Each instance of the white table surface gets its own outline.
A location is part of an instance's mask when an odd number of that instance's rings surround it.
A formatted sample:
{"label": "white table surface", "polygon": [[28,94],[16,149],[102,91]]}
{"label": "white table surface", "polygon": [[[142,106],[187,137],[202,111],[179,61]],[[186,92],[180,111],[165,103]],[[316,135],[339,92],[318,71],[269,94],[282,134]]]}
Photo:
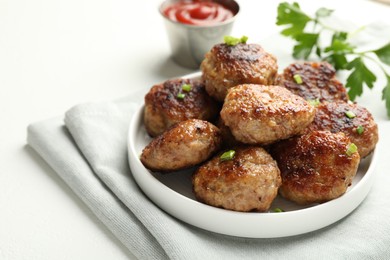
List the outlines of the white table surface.
{"label": "white table surface", "polygon": [[[108,100],[124,96],[136,88],[148,89],[151,85],[169,78],[193,72],[177,66],[169,58],[169,47],[162,21],[156,8],[161,1],[87,0],[0,0],[0,221],[0,259],[123,259],[134,258],[125,248],[73,193],[55,173],[26,143],[26,128],[29,123],[61,115],[73,105],[84,102]],[[235,24],[233,36],[249,35],[251,42],[258,42],[278,31],[275,24],[277,1],[242,1],[240,16]],[[322,6],[336,9],[336,15],[362,25],[380,20],[390,22],[390,6],[366,0],[353,1],[341,0],[314,1],[302,0],[301,5],[305,10],[312,12]],[[386,119],[384,106],[380,99],[381,83],[359,100],[370,109],[381,126],[381,145],[389,145],[390,120]],[[389,160],[380,160],[377,171],[388,173],[390,166]]]}

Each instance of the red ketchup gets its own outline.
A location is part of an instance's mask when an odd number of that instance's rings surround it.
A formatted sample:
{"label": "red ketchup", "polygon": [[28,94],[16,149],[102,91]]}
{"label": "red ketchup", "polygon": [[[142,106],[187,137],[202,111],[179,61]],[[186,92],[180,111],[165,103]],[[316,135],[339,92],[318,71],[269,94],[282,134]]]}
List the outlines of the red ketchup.
{"label": "red ketchup", "polygon": [[226,20],[234,16],[233,12],[222,5],[214,2],[208,1],[180,1],[169,6],[163,11],[164,15],[170,19],[170,20],[179,22],[184,24],[197,25],[212,25],[217,24]]}

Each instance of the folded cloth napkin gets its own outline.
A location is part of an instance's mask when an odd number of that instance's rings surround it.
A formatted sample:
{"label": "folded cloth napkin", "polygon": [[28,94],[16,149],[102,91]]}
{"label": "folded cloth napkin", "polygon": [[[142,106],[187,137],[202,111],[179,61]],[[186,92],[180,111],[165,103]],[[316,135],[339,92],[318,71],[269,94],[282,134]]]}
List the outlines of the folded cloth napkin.
{"label": "folded cloth napkin", "polygon": [[[366,199],[354,212],[344,219],[326,228],[310,233],[294,237],[275,239],[251,239],[226,236],[199,229],[180,221],[169,215],[159,208],[144,195],[135,182],[128,165],[127,154],[127,131],[132,114],[137,106],[130,97],[119,101],[85,104],[74,107],[66,113],[65,120],[58,118],[32,124],[28,127],[28,142],[85,203],[93,212],[138,259],[260,259],[264,257],[275,259],[303,258],[362,259],[385,259],[390,257],[390,208],[387,203],[389,196],[387,185],[390,181],[390,175],[380,174],[381,181],[376,183]],[[390,154],[385,150],[378,147],[378,153]]]}

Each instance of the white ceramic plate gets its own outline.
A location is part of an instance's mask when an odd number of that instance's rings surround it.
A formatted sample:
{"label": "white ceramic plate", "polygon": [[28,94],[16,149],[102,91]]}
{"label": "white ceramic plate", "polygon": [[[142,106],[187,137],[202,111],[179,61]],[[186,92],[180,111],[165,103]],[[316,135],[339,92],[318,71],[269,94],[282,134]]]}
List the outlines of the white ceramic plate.
{"label": "white ceramic plate", "polygon": [[[300,206],[285,200],[278,196],[272,204],[271,209],[278,207],[286,211],[281,213],[267,212],[268,213],[242,212],[235,212],[206,205],[197,201],[192,192],[191,176],[192,170],[183,171],[165,174],[151,172],[145,168],[139,159],[142,150],[151,140],[145,130],[143,123],[143,107],[142,105],[132,118],[129,130],[128,143],[129,151],[128,155],[131,171],[137,183],[147,196],[162,209],[173,216],[185,222],[203,229],[223,234],[242,237],[259,238],[273,238],[297,235],[317,230],[327,226],[343,218],[353,211],[363,200],[371,188],[375,173],[374,168],[376,159],[375,152],[362,161],[352,184],[344,195],[337,199],[325,203],[308,206]],[[200,74],[194,74],[186,77],[196,77]]]}

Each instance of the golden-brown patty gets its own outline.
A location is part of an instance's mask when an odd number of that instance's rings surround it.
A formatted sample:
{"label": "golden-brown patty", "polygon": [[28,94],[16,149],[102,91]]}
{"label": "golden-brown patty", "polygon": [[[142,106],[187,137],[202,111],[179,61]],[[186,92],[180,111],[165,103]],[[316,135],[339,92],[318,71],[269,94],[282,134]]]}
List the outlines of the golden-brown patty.
{"label": "golden-brown patty", "polygon": [[350,154],[348,148],[351,143],[348,137],[341,133],[332,133],[328,131],[315,131],[307,134],[282,141],[273,145],[271,154],[276,161],[281,172],[282,180],[282,185],[279,190],[280,194],[284,197],[299,204],[322,203],[339,197],[344,194],[351,183],[357,171],[360,159],[359,153],[355,152]]}
{"label": "golden-brown patty", "polygon": [[267,86],[251,84],[244,84],[231,88],[226,96],[224,104],[220,114],[225,125],[229,127],[233,135],[238,141],[249,144],[259,144],[264,145],[302,133],[306,127],[312,122],[315,114],[315,108],[302,98],[279,86]]}
{"label": "golden-brown patty", "polygon": [[214,157],[199,168],[193,175],[193,189],[197,199],[207,204],[217,207],[238,211],[267,211],[277,194],[278,189],[281,183],[280,172],[276,163],[268,153],[262,147],[243,147],[235,149],[235,154],[233,159],[224,161],[220,158],[221,154]]}
{"label": "golden-brown patty", "polygon": [[[157,136],[163,132],[172,125],[179,122],[194,118],[208,121],[216,118],[219,111],[219,105],[209,96],[205,90],[204,85],[200,80],[186,79],[171,79],[173,80],[168,80],[161,84],[156,85],[152,87],[145,97],[144,123],[148,134],[153,137]],[[190,86],[188,91],[184,85]]]}
{"label": "golden-brown patty", "polygon": [[[348,96],[345,88],[341,82],[335,78],[336,71],[328,62],[297,62],[292,64],[285,68],[283,74],[278,76],[278,85],[285,87],[295,94],[300,96],[307,100],[314,100],[319,99],[319,101],[332,101],[337,100],[348,101]],[[294,76],[299,78],[294,78]],[[298,79],[300,78],[302,82]]]}
{"label": "golden-brown patty", "polygon": [[140,158],[145,167],[153,171],[159,171],[166,172],[178,170],[191,167],[206,160],[221,147],[221,138],[219,129],[210,123],[206,121],[195,119],[190,119],[176,124],[162,134],[151,141],[143,150]]}
{"label": "golden-brown patty", "polygon": [[227,93],[228,89],[237,85],[247,83],[269,85],[275,84],[274,83],[278,68],[276,59],[273,55],[268,53],[258,44],[245,44],[241,43],[234,46],[229,46],[225,44],[217,44],[207,53],[201,65],[202,77],[204,79],[207,92],[218,101],[223,101]]}
{"label": "golden-brown patty", "polygon": [[378,141],[378,128],[370,112],[365,108],[355,103],[347,103],[339,101],[338,102],[324,103],[317,106],[317,111],[313,121],[306,130],[308,132],[316,130],[326,130],[334,133],[341,132],[347,135],[354,144],[357,145],[360,157],[363,158],[373,151]]}

